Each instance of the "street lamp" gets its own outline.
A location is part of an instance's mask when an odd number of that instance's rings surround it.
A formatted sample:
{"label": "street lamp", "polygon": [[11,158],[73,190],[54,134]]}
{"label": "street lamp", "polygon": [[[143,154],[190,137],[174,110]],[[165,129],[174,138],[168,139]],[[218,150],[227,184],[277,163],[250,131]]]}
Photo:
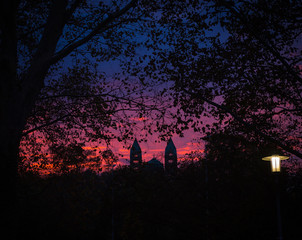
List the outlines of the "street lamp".
{"label": "street lamp", "polygon": [[280,206],[280,198],[279,179],[279,174],[281,170],[281,161],[290,158],[287,156],[283,156],[275,154],[276,155],[273,155],[262,158],[262,160],[267,161],[271,161],[271,167],[273,174],[274,172],[275,177],[276,191],[275,190],[276,198],[276,202],[277,218],[278,234],[278,238],[279,240],[283,240],[282,229],[281,213]]}
{"label": "street lamp", "polygon": [[262,158],[262,160],[267,161],[271,161],[272,172],[280,172],[281,166],[280,168],[281,163],[280,165],[281,161],[280,163],[281,160],[285,160],[289,158],[288,156],[272,155],[270,156],[269,156]]}

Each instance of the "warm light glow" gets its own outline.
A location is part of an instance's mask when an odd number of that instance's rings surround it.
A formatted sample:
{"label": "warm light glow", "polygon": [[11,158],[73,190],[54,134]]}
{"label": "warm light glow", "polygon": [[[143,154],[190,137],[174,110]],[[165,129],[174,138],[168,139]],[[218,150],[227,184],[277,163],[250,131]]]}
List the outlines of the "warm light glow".
{"label": "warm light glow", "polygon": [[262,158],[262,160],[267,161],[271,161],[272,172],[280,172],[281,168],[281,164],[280,162],[281,160],[285,160],[289,158],[290,157],[277,155],[271,155],[273,156],[269,156]]}
{"label": "warm light glow", "polygon": [[280,172],[280,157],[272,157],[271,160],[272,172]]}

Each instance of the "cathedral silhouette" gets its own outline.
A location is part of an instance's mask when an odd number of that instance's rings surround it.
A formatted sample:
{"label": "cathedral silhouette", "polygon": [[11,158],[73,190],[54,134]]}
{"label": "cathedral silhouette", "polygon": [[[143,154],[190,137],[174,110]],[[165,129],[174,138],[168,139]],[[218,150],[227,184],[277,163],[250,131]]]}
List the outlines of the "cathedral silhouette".
{"label": "cathedral silhouette", "polygon": [[[165,149],[165,157],[164,166],[166,171],[169,172],[174,172],[177,168],[177,153],[176,148],[171,138],[167,141],[167,145]],[[138,167],[142,165],[142,152],[138,142],[136,138],[130,150],[130,167],[134,167],[134,168]],[[154,158],[149,161],[146,163],[150,166],[158,168],[163,168],[163,166],[161,162],[155,158]]]}

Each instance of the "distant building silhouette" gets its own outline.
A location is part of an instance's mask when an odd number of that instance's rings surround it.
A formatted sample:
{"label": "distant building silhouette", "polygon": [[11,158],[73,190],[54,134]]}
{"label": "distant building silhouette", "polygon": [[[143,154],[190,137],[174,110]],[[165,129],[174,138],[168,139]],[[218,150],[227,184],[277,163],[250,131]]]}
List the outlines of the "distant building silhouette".
{"label": "distant building silhouette", "polygon": [[147,167],[152,170],[158,170],[156,171],[160,170],[162,171],[164,170],[164,166],[163,165],[159,160],[154,157],[149,161],[147,163]]}
{"label": "distant building silhouette", "polygon": [[[165,170],[170,173],[172,173],[176,171],[177,167],[177,153],[176,148],[171,138],[167,141],[167,145],[165,149]],[[138,142],[136,138],[130,150],[130,166],[133,167],[137,167],[141,165],[142,165],[142,152]],[[152,159],[146,163],[149,167],[156,169],[158,169],[162,168],[163,170],[163,165],[160,161],[155,158]]]}
{"label": "distant building silhouette", "polygon": [[135,139],[133,144],[130,150],[130,166],[133,167],[137,167],[141,165],[142,163],[142,154],[141,149],[137,141],[137,139]]}
{"label": "distant building silhouette", "polygon": [[165,170],[168,172],[174,172],[177,168],[177,153],[176,148],[171,138],[170,138],[165,149]]}

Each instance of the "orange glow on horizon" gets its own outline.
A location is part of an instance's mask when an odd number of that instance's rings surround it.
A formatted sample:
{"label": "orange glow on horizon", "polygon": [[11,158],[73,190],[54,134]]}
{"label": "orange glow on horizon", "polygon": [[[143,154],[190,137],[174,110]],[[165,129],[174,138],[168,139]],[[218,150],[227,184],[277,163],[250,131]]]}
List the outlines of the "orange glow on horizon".
{"label": "orange glow on horizon", "polygon": [[[77,169],[77,168],[85,170],[89,169],[98,172],[105,171],[106,165],[108,166],[103,158],[102,153],[107,150],[111,150],[118,159],[116,166],[125,165],[129,165],[130,161],[130,148],[133,142],[129,141],[126,143],[113,140],[110,145],[105,143],[101,144],[87,142],[85,146],[82,147],[87,158],[83,163],[74,164],[67,165],[67,170]],[[42,150],[39,152],[31,152],[29,147],[26,143],[20,145],[22,162],[24,163],[25,168],[38,173],[44,176],[51,174],[59,173],[62,166],[59,159],[53,160],[53,154],[49,152],[47,145],[44,145]],[[164,164],[164,154],[167,143],[166,141],[159,141],[157,136],[151,134],[146,141],[139,141],[142,153],[143,162],[147,162],[155,157]],[[204,153],[204,148],[203,143],[192,142],[193,132],[189,132],[185,137],[171,136],[177,150],[178,161],[182,161],[186,155],[193,152]],[[138,136],[138,140],[140,140]]]}
{"label": "orange glow on horizon", "polygon": [[145,117],[132,117],[134,118],[130,118],[130,120],[135,121],[139,121],[139,122],[143,121],[147,121],[147,118]]}

